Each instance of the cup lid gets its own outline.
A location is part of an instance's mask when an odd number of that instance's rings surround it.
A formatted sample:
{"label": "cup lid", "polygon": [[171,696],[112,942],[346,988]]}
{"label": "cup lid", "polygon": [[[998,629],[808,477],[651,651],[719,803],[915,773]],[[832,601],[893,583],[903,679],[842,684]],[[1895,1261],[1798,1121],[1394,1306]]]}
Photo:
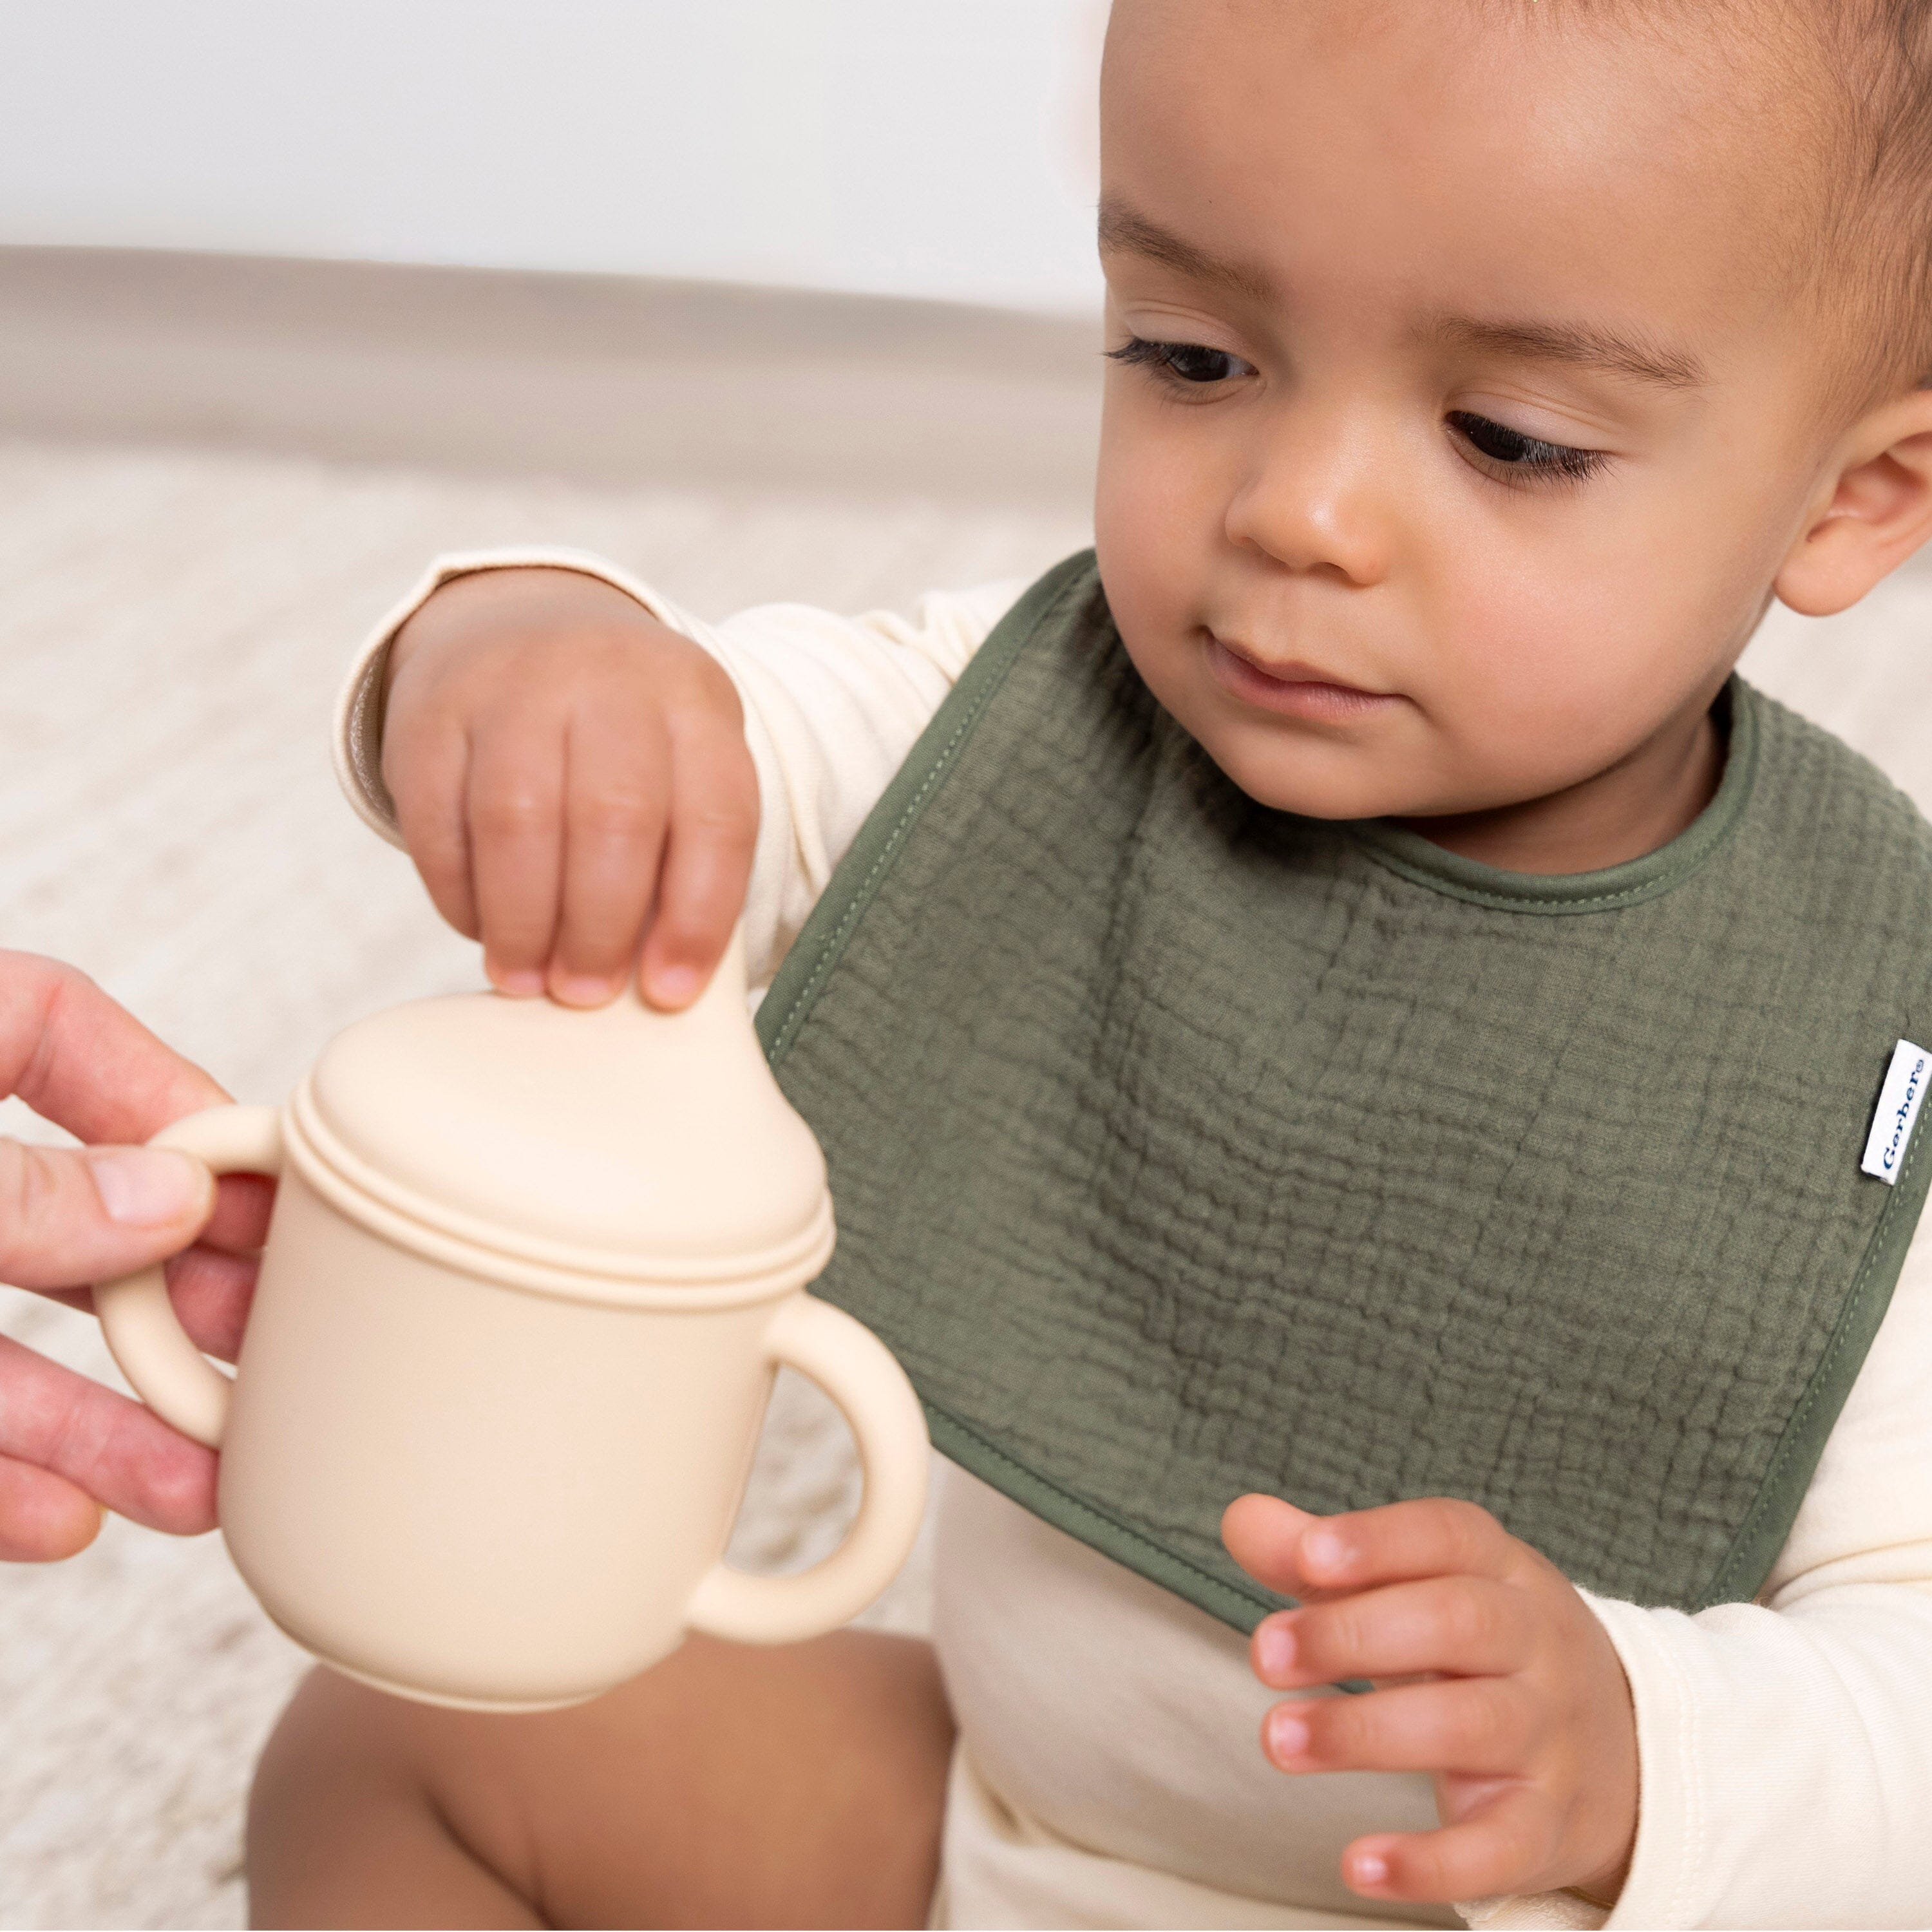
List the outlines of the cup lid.
{"label": "cup lid", "polygon": [[758,1042],[747,1006],[741,941],[736,934],[725,959],[696,1004],[674,1016],[646,1006],[633,988],[608,1006],[584,1012],[485,992],[431,998],[393,1009],[351,1026],[327,1046],[306,1082],[300,1111],[320,1130],[318,1151],[404,1211],[484,1245],[660,1280],[686,1269],[704,1280],[766,1265],[806,1244],[822,1246],[829,1212],[825,1163],[814,1136],[778,1090]]}

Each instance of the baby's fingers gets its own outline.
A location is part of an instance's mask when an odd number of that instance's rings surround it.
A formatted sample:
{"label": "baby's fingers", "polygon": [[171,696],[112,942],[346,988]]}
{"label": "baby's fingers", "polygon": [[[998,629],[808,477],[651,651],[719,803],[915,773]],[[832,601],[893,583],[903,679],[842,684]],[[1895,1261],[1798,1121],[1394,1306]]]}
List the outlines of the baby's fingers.
{"label": "baby's fingers", "polygon": [[1298,1559],[1301,1537],[1322,1519],[1280,1498],[1255,1492],[1238,1498],[1224,1510],[1221,1527],[1223,1542],[1238,1564],[1266,1586],[1287,1595],[1304,1598],[1310,1592],[1310,1580],[1303,1574]]}
{"label": "baby's fingers", "polygon": [[467,808],[472,878],[487,973],[500,989],[522,996],[540,992],[557,922],[562,868],[564,749],[561,721],[551,728],[500,726],[476,731],[468,765]]}
{"label": "baby's fingers", "polygon": [[738,719],[720,714],[692,718],[674,735],[672,748],[674,791],[668,848],[643,958],[641,989],[652,1004],[667,1010],[681,1008],[698,996],[723,952],[743,907],[756,842],[759,812],[755,770]]}
{"label": "baby's fingers", "polygon": [[1467,1500],[1450,1496],[1409,1499],[1327,1519],[1308,1532],[1300,1542],[1298,1562],[1311,1582],[1328,1588],[1347,1589],[1438,1575],[1469,1575],[1504,1580],[1520,1574],[1526,1558],[1525,1547],[1510,1537],[1492,1513]]}
{"label": "baby's fingers", "polygon": [[382,769],[394,803],[398,826],[436,910],[457,931],[472,939],[480,935],[473,889],[467,810],[469,743],[461,728],[440,723],[412,730],[400,719],[386,737]]}
{"label": "baby's fingers", "polygon": [[1500,1675],[1521,1666],[1533,1635],[1525,1594],[1485,1578],[1448,1576],[1363,1591],[1271,1616],[1257,1627],[1251,1646],[1254,1667],[1264,1683],[1284,1690],[1359,1678],[1385,1679],[1438,1672],[1460,1676]]}
{"label": "baby's fingers", "polygon": [[1377,1690],[1366,1694],[1300,1699],[1276,1706],[1263,1720],[1263,1749],[1279,1768],[1290,1772],[1352,1770],[1419,1771],[1484,1774],[1516,1773],[1526,1764],[1540,1734],[1539,1707],[1514,1678],[1486,1677],[1443,1680]]}
{"label": "baby's fingers", "polygon": [[579,712],[569,728],[561,920],[549,968],[549,990],[559,1000],[578,1006],[602,1004],[622,992],[636,963],[645,917],[658,884],[668,812],[669,754],[661,722],[655,713],[618,719]]}
{"label": "baby's fingers", "polygon": [[1532,1788],[1509,1786],[1483,1810],[1452,1825],[1426,1832],[1366,1836],[1352,1843],[1342,1856],[1341,1875],[1352,1889],[1368,1897],[1447,1902],[1546,1891],[1562,1880],[1551,1876],[1559,1847],[1557,1824],[1547,1802]]}

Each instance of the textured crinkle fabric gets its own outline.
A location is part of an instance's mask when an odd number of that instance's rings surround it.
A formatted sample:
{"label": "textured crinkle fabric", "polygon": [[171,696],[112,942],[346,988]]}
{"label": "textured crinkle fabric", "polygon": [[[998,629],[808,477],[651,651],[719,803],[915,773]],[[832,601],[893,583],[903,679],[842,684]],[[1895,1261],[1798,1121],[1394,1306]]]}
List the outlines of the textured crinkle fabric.
{"label": "textured crinkle fabric", "polygon": [[1875,1094],[1895,1041],[1932,1026],[1921,934],[1932,926],[1932,844],[1910,804],[1838,742],[1734,680],[1726,771],[1716,800],[1677,842],[1613,872],[1546,881],[1490,871],[1392,830],[1300,820],[1250,800],[1154,702],[1124,654],[1086,557],[1043,579],[981,650],[843,862],[760,1012],[780,1081],[826,1145],[842,1238],[820,1289],[880,1331],[914,1374],[946,1452],[1049,1520],[1240,1626],[1270,1606],[1220,1548],[1219,1514],[1234,1495],[1264,1490],[1325,1514],[1426,1493],[1469,1497],[1599,1594],[1689,1609],[1757,1591],[1884,1309],[1926,1186],[1916,1151],[1896,1188],[1858,1172]]}

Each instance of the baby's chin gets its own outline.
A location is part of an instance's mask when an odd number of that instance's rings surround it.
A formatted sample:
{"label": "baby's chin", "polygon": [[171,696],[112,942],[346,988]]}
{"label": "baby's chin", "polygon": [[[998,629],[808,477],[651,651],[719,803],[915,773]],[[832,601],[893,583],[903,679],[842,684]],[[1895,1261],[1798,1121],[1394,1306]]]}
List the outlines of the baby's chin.
{"label": "baby's chin", "polygon": [[1375,729],[1354,734],[1274,719],[1230,718],[1223,704],[1211,702],[1203,705],[1168,704],[1166,707],[1234,784],[1256,802],[1270,809],[1314,819],[1338,821],[1420,815],[1457,810],[1436,788],[1418,782],[1424,761],[1401,734]]}
{"label": "baby's chin", "polygon": [[1389,766],[1395,761],[1371,753],[1272,733],[1272,742],[1258,747],[1220,733],[1193,734],[1225,775],[1250,798],[1270,809],[1316,820],[1340,821],[1423,816],[1454,810]]}

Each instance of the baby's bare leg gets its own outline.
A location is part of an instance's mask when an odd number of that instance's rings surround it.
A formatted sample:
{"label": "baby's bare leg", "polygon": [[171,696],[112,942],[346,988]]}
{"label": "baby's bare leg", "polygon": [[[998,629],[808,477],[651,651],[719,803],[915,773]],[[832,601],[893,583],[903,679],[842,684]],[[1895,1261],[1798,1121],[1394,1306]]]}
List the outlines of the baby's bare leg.
{"label": "baby's bare leg", "polygon": [[695,1638],[650,1672],[596,1702],[559,1712],[512,1718],[452,1712],[392,1700],[320,1670],[298,1691],[264,1751],[250,1809],[249,1867],[253,1922],[266,1926],[922,1926],[936,1874],[941,1807],[952,1727],[929,1646],[875,1634],[842,1633],[803,1645],[759,1650]]}

